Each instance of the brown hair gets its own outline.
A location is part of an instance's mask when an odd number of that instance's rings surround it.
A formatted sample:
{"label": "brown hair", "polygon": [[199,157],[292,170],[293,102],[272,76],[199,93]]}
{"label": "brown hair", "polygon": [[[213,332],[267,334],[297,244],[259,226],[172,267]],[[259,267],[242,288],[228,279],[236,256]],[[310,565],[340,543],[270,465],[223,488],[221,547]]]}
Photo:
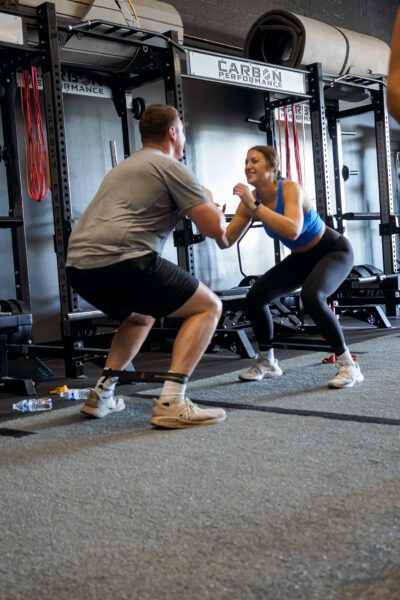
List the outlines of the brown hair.
{"label": "brown hair", "polygon": [[279,169],[279,165],[280,163],[278,154],[276,150],[273,146],[262,145],[258,145],[250,148],[248,152],[252,151],[256,151],[262,153],[265,158],[267,162],[272,166],[272,163],[275,162],[276,163],[275,172],[276,178],[279,179],[281,178],[281,173]]}
{"label": "brown hair", "polygon": [[163,141],[169,128],[176,125],[179,118],[179,114],[175,108],[169,105],[153,104],[148,106],[141,116],[139,126],[142,142],[152,140],[158,142]]}

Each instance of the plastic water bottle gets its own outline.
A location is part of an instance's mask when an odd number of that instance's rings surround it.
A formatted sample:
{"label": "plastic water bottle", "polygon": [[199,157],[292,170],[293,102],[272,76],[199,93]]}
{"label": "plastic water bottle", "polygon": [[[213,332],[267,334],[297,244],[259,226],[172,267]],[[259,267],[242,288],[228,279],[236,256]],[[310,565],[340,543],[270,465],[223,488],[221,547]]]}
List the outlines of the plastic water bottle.
{"label": "plastic water bottle", "polygon": [[22,412],[28,412],[47,411],[52,409],[52,398],[36,398],[34,399],[24,399],[18,402],[13,404],[13,409]]}
{"label": "plastic water bottle", "polygon": [[70,389],[64,392],[61,392],[60,395],[61,398],[72,400],[86,400],[90,392],[90,388],[82,388],[80,389]]}

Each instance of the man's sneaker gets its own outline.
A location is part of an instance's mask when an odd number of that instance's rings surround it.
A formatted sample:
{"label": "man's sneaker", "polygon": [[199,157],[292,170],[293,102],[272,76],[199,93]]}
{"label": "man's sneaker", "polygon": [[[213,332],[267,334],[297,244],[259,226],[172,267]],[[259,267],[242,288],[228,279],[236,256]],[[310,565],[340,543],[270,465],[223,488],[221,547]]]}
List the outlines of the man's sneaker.
{"label": "man's sneaker", "polygon": [[109,394],[101,396],[93,389],[91,389],[83,407],[82,407],[80,412],[87,415],[98,418],[102,418],[114,412],[119,412],[125,408],[125,404],[123,398],[119,397],[115,398],[113,394]]}
{"label": "man's sneaker", "polygon": [[173,401],[169,403],[163,403],[157,399],[153,399],[153,407],[151,424],[158,427],[174,429],[186,428],[196,426],[201,426],[222,423],[226,418],[226,413],[224,409],[220,408],[209,408],[201,409],[188,398],[184,398],[183,401]]}
{"label": "man's sneaker", "polygon": [[357,383],[364,381],[364,377],[357,362],[355,362],[352,364],[339,362],[338,365],[339,367],[335,377],[328,382],[328,386],[331,388],[338,388],[353,387]]}
{"label": "man's sneaker", "polygon": [[282,371],[278,364],[277,358],[272,362],[261,362],[261,360],[257,358],[251,366],[243,372],[239,374],[239,379],[243,381],[258,381],[264,378],[274,378],[282,375]]}

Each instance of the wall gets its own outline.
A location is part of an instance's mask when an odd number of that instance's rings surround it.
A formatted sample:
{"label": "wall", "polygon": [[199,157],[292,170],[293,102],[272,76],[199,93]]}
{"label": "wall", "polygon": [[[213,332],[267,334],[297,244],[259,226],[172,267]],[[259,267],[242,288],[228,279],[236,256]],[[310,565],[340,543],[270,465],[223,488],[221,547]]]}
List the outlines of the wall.
{"label": "wall", "polygon": [[242,47],[247,33],[254,21],[267,11],[280,9],[289,11],[340,27],[376,37],[390,43],[391,33],[399,0],[328,0],[324,2],[320,0],[282,0],[278,2],[269,0],[248,0],[244,2],[237,0],[229,0],[225,2],[215,2],[215,0],[167,0],[179,12],[183,21],[185,34],[193,35],[223,42]]}

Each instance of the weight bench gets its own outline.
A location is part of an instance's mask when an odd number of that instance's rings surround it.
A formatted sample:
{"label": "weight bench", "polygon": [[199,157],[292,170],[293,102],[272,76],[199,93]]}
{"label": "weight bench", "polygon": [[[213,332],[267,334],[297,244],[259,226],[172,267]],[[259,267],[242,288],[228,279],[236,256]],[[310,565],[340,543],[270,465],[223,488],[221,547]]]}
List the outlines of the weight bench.
{"label": "weight bench", "polygon": [[0,392],[7,393],[11,393],[21,395],[32,395],[36,394],[35,384],[33,380],[29,379],[24,379],[9,377],[8,362],[8,353],[7,346],[11,338],[22,330],[27,329],[32,327],[32,313],[15,314],[10,312],[0,312]]}

